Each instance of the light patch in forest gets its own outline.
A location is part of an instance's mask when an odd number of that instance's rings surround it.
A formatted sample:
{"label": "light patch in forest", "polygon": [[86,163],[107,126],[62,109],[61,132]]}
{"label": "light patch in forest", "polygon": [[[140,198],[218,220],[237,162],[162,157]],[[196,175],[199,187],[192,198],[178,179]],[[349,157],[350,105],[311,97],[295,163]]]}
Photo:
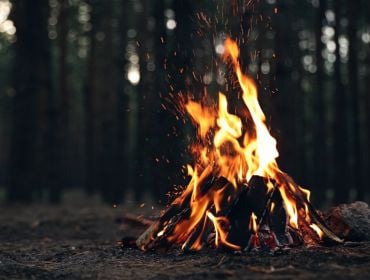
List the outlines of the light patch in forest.
{"label": "light patch in forest", "polygon": [[137,85],[140,81],[141,77],[139,69],[137,66],[132,65],[128,70],[127,75],[127,80],[133,85]]}
{"label": "light patch in forest", "polygon": [[1,24],[7,20],[11,10],[11,3],[8,1],[0,1],[0,24]]}
{"label": "light patch in forest", "polygon": [[168,19],[166,23],[166,28],[170,30],[174,30],[176,28],[177,24],[177,22],[173,19]]}
{"label": "light patch in forest", "polygon": [[8,19],[11,10],[12,4],[8,1],[0,1],[0,33],[4,33],[8,35],[8,36],[12,36],[15,35],[16,31],[16,29],[12,21]]}
{"label": "light patch in forest", "polygon": [[362,33],[361,38],[363,42],[363,43],[367,44],[370,43],[370,31],[369,31]]}

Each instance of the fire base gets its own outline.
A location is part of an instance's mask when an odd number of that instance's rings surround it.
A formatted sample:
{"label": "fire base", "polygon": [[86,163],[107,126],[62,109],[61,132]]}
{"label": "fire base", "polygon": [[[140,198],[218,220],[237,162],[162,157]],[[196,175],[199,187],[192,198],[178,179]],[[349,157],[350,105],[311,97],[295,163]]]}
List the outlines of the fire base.
{"label": "fire base", "polygon": [[185,230],[183,235],[174,233],[179,230],[191,220],[192,194],[188,194],[181,204],[172,204],[157,221],[150,226],[136,241],[137,246],[142,250],[162,249],[167,250],[173,247],[180,247],[184,251],[198,250],[206,246],[235,251],[264,250],[273,251],[294,246],[329,245],[343,242],[326,225],[319,215],[308,201],[304,199],[304,196],[294,195],[298,211],[298,223],[294,228],[290,222],[284,202],[278,186],[264,178],[254,175],[248,183],[242,183],[236,188],[223,177],[208,176],[201,183],[199,197],[206,197],[222,190],[223,194],[218,205],[212,204],[207,204],[207,213],[188,234]]}

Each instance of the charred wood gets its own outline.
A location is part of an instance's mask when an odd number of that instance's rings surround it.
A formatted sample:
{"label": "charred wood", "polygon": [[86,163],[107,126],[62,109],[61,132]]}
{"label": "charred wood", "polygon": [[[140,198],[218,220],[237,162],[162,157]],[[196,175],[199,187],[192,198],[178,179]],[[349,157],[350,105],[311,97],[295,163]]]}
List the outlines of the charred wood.
{"label": "charred wood", "polygon": [[370,241],[370,209],[368,204],[362,201],[358,201],[350,204],[342,204],[338,206],[331,208],[328,213],[324,215],[324,220],[335,234],[347,241]]}
{"label": "charred wood", "polygon": [[[183,199],[181,203],[173,203],[165,212],[160,218],[160,219],[152,224],[137,240],[137,246],[142,250],[147,250],[156,247],[161,243],[164,244],[167,237],[171,235],[176,225],[181,221],[185,219],[189,218],[190,212],[190,200],[193,192],[189,192]],[[200,190],[200,196],[204,196],[211,190],[217,190],[223,187],[229,183],[226,178],[222,177],[215,178],[211,173],[201,182],[199,182]],[[158,237],[158,233],[162,230],[164,231]]]}
{"label": "charred wood", "polygon": [[[228,241],[234,244],[238,245],[242,248],[249,247],[249,240],[252,234],[250,228],[250,218],[253,212],[258,217],[263,219],[263,214],[265,213],[266,205],[269,200],[268,189],[264,178],[257,176],[253,176],[247,186],[243,186],[240,194],[235,200],[227,217],[230,222],[230,227],[228,237]],[[262,224],[262,220],[258,223]]]}

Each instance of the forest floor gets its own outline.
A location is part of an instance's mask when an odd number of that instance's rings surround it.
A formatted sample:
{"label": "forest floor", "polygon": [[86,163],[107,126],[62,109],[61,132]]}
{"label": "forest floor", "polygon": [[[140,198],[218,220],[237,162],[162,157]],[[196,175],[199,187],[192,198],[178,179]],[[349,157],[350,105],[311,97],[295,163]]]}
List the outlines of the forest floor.
{"label": "forest floor", "polygon": [[267,253],[247,253],[238,255],[213,251],[207,251],[191,254],[181,254],[177,252],[161,253],[143,253],[134,249],[121,249],[116,242],[125,236],[138,234],[141,229],[121,223],[124,213],[150,214],[152,210],[150,205],[141,208],[132,203],[127,203],[123,206],[113,207],[106,206],[93,199],[79,198],[75,194],[73,200],[58,206],[39,205],[23,206],[0,206],[0,279],[169,279],[312,279],[316,278],[325,279],[370,279],[370,243],[361,243],[331,247],[307,248],[295,248],[284,254],[278,255],[271,255]]}

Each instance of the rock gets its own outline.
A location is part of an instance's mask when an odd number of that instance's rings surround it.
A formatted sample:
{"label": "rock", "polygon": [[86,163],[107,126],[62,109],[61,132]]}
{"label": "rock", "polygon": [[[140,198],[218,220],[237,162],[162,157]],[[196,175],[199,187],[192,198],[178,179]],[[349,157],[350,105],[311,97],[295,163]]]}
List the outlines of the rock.
{"label": "rock", "polygon": [[332,230],[336,234],[347,241],[370,241],[370,209],[368,204],[362,201],[358,201],[350,204],[342,204],[338,206],[332,208],[323,216],[327,224]]}

